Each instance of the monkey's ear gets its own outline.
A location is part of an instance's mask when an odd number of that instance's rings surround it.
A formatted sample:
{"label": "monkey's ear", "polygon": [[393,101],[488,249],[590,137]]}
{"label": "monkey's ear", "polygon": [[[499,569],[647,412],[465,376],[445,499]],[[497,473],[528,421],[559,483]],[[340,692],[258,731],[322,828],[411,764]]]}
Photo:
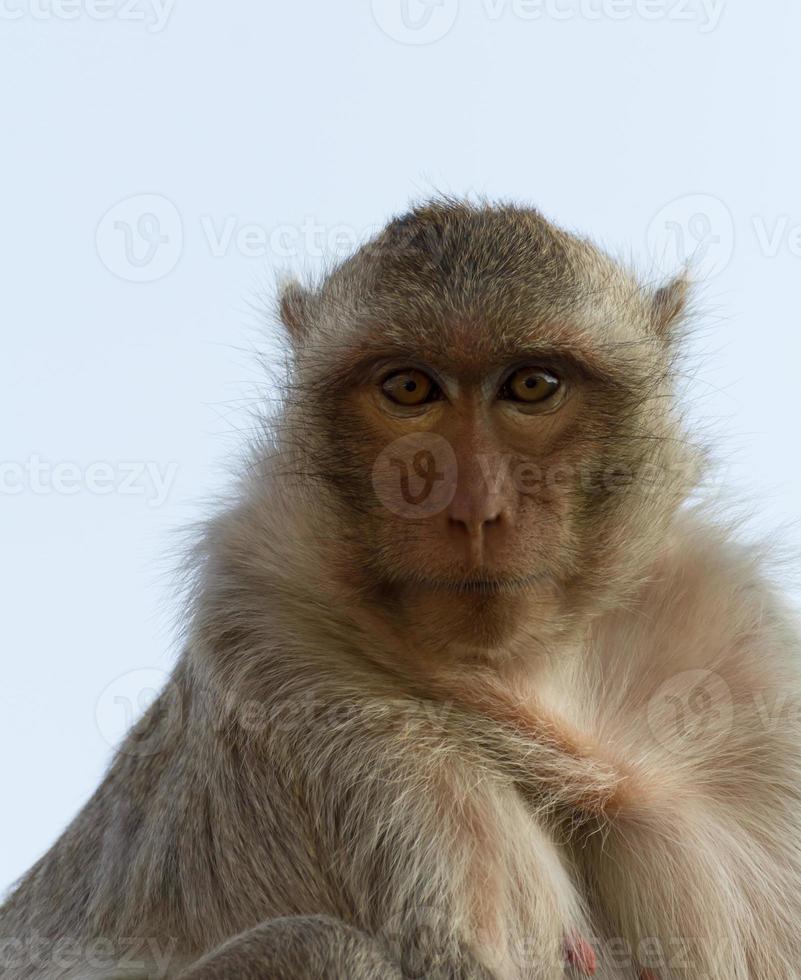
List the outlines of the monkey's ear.
{"label": "monkey's ear", "polygon": [[301,346],[309,331],[313,315],[312,308],[313,295],[295,280],[291,280],[284,285],[281,291],[279,303],[279,314],[292,342],[295,347]]}
{"label": "monkey's ear", "polygon": [[655,291],[652,297],[651,303],[652,323],[657,333],[667,339],[671,334],[674,328],[681,320],[685,312],[691,284],[686,271]]}

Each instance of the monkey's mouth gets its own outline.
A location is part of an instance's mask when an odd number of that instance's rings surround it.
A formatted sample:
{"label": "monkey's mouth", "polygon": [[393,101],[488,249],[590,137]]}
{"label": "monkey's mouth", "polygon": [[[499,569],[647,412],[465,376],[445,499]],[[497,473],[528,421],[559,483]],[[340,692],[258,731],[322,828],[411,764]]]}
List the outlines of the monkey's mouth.
{"label": "monkey's mouth", "polygon": [[467,594],[488,596],[517,593],[523,591],[537,589],[553,582],[552,578],[549,574],[542,573],[530,575],[510,576],[499,575],[495,576],[470,576],[459,578],[432,579],[423,584],[437,591],[442,591],[454,594]]}

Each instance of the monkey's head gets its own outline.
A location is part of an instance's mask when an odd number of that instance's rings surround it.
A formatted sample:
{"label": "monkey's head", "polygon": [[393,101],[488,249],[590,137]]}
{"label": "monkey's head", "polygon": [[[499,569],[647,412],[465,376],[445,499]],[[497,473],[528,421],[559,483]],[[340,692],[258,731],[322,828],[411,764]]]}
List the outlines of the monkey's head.
{"label": "monkey's head", "polygon": [[353,579],[408,603],[461,609],[460,615],[497,613],[487,634],[497,638],[502,618],[522,604],[567,613],[626,584],[657,548],[688,485],[671,401],[675,325],[681,318],[687,284],[681,279],[653,292],[590,243],[554,227],[535,211],[514,207],[480,207],[440,200],[401,217],[332,272],[317,290],[290,284],[282,296],[281,315],[292,340],[294,369],[284,428],[284,448],[298,455],[307,488],[334,517],[336,548]]}

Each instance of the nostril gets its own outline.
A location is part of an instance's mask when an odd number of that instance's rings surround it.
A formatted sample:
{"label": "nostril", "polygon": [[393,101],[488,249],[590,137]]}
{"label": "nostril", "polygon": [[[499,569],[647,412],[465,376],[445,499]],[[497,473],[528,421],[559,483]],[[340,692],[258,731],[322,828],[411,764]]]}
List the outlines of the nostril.
{"label": "nostril", "polygon": [[486,517],[479,517],[475,519],[467,519],[460,517],[449,515],[448,519],[449,523],[452,527],[457,527],[469,533],[480,533],[485,529],[500,523],[502,519],[502,515],[500,511]]}
{"label": "nostril", "polygon": [[469,532],[471,527],[471,522],[458,517],[450,516],[449,515],[448,522],[450,526],[461,531]]}
{"label": "nostril", "polygon": [[502,522],[504,518],[504,501],[498,494],[474,493],[463,490],[457,490],[446,511],[448,526],[456,532],[466,533],[472,538],[479,537]]}

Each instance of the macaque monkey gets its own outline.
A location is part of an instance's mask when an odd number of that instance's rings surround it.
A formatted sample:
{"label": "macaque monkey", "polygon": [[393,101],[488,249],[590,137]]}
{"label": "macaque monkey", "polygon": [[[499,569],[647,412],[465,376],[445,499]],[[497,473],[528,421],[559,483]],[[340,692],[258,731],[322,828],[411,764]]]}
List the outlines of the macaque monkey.
{"label": "macaque monkey", "polygon": [[539,980],[592,975],[609,980],[797,980],[801,975],[801,647],[792,616],[754,555],[691,498],[702,475],[702,456],[684,433],[676,383],[688,288],[684,277],[652,289],[593,245],[555,227],[534,210],[437,200],[398,218],[315,286],[286,285],[279,306],[292,354],[282,408],[255,447],[235,500],[206,527],[197,548],[184,651],[164,692],[122,744],[101,787],[51,850],[25,875],[0,912],[0,976],[11,978],[172,977],[190,980],[460,978],[464,980]]}

